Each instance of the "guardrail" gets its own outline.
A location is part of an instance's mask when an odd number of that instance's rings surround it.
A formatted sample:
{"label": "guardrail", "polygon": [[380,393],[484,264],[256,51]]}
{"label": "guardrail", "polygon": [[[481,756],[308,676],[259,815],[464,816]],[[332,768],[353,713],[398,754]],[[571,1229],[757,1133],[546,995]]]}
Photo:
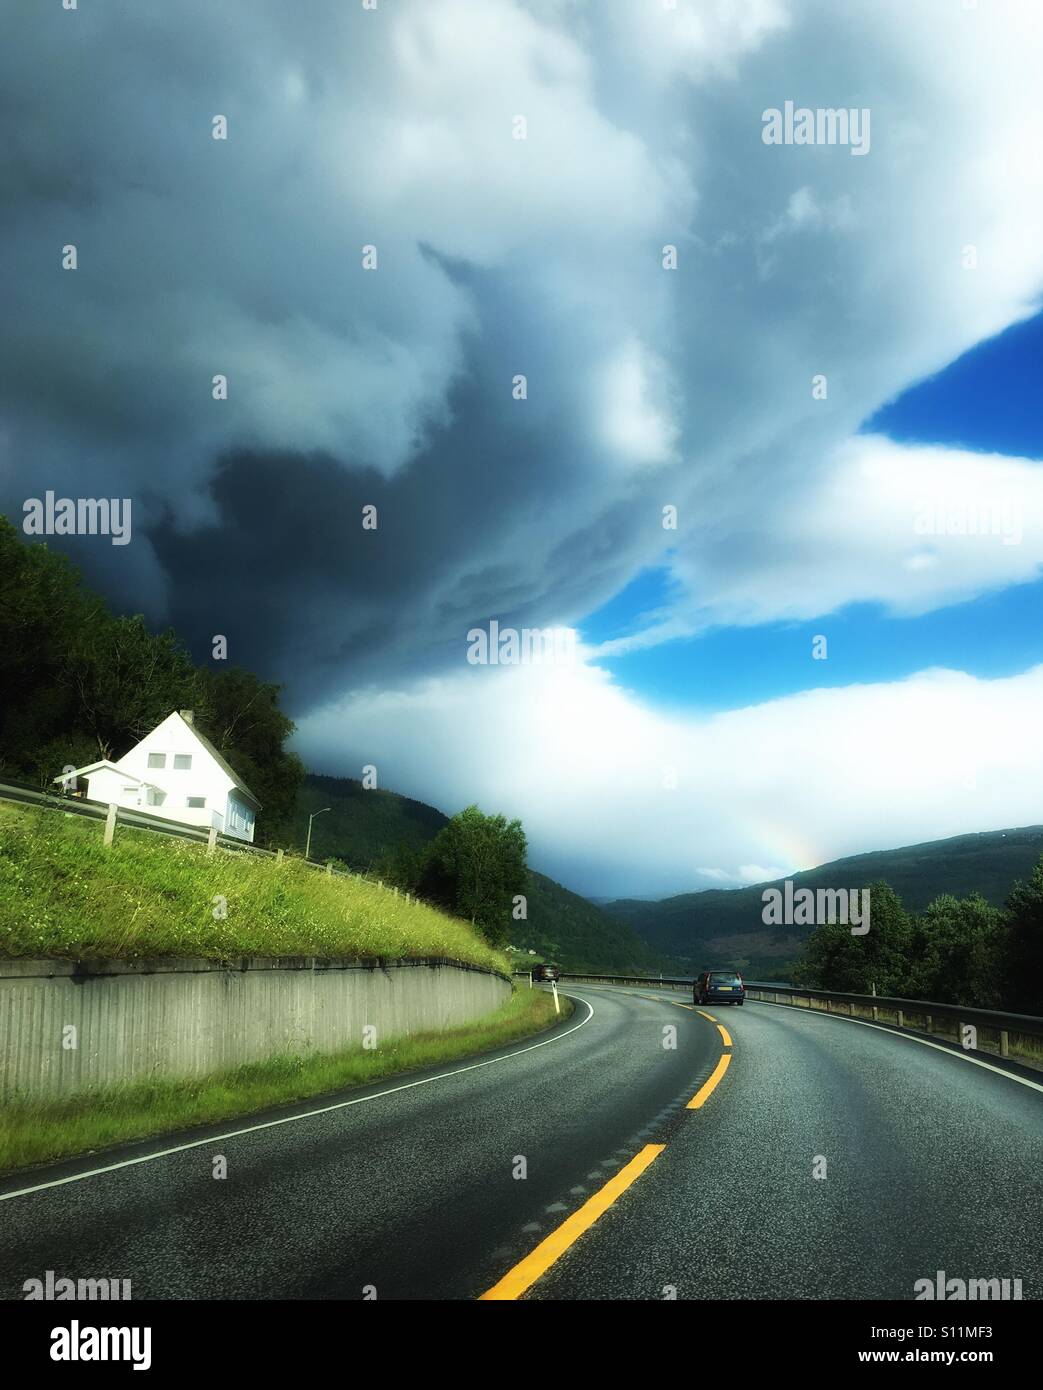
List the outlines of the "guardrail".
{"label": "guardrail", "polygon": [[[30,785],[16,782],[0,782],[0,801],[39,805],[105,823],[109,813],[108,804],[58,792],[42,791]],[[116,824],[150,831],[208,846],[210,839],[210,830],[150,814],[146,812],[117,806]],[[242,853],[277,859],[284,853],[219,833],[214,838],[214,845],[231,853]],[[305,860],[300,861],[315,870],[343,877],[366,877],[353,871],[335,868],[323,861]]]}
{"label": "guardrail", "polygon": [[[959,1046],[964,1050],[1017,1060],[1032,1067],[1043,1068],[1043,1018],[980,1008],[887,996],[857,994],[746,980],[747,999],[885,1023],[902,1031],[936,1037]],[[618,984],[644,987],[692,988],[693,977],[649,977],[583,974],[563,973],[562,982]]]}
{"label": "guardrail", "polygon": [[747,983],[747,998],[871,1021],[888,1023],[902,1030],[935,1036],[959,1045],[967,1051],[982,1051],[1005,1058],[1015,1057],[1032,1065],[1043,1066],[1043,1017],[891,996],[867,995],[812,989],[798,986],[754,985]]}
{"label": "guardrail", "polygon": [[690,988],[694,982],[692,977],[668,977],[664,976],[650,977],[562,972],[562,980],[578,983],[597,983],[638,985],[643,987]]}
{"label": "guardrail", "polygon": [[[40,805],[104,822],[108,815],[108,804],[58,792],[42,791],[27,784],[16,782],[1,782],[0,787],[0,800]],[[178,838],[208,844],[210,829],[185,823],[120,806],[117,810],[117,822],[122,825],[149,830]],[[230,836],[218,833],[215,841],[222,849],[275,857],[276,852]]]}

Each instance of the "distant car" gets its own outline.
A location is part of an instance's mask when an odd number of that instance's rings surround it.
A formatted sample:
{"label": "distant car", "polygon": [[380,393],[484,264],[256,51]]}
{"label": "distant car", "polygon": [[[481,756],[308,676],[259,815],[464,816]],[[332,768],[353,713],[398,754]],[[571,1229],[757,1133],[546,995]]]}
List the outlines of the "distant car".
{"label": "distant car", "polygon": [[743,1005],[745,997],[745,987],[741,977],[737,973],[730,971],[708,971],[700,975],[694,983],[693,998],[695,1003],[702,1004],[717,1002]]}
{"label": "distant car", "polygon": [[534,982],[548,982],[552,981],[557,982],[561,980],[561,972],[559,968],[549,963],[541,963],[533,966],[532,976]]}

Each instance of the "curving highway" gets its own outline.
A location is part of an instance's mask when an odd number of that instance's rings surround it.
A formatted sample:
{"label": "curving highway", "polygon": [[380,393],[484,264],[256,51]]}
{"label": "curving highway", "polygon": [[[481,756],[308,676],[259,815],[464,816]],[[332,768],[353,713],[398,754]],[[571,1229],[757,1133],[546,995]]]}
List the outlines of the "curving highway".
{"label": "curving highway", "polygon": [[[1043,1270],[1039,1249],[1043,1074],[1010,1074],[881,1028],[756,1002],[698,1012],[682,992],[570,985],[575,1014],[550,1034],[483,1056],[243,1120],[142,1143],[0,1181],[0,1297],[21,1299],[23,1282],[53,1269],[57,1277],[131,1279],[134,1298],[527,1299],[912,1299],[918,1278],[1020,1278],[1025,1299],[1040,1297]],[[217,1155],[227,1159],[227,1178],[213,1177]]]}

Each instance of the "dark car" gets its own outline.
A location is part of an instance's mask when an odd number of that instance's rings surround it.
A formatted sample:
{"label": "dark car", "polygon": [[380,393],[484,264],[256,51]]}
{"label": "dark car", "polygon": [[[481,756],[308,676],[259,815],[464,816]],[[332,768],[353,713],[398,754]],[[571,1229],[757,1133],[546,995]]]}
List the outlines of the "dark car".
{"label": "dark car", "polygon": [[707,971],[700,975],[694,983],[693,995],[694,1003],[705,1004],[713,1002],[725,1002],[742,1005],[745,998],[745,987],[741,977],[733,971]]}
{"label": "dark car", "polygon": [[558,982],[561,978],[561,973],[559,968],[549,963],[541,963],[534,966],[532,972],[532,977],[534,982],[538,982],[542,981],[547,982]]}

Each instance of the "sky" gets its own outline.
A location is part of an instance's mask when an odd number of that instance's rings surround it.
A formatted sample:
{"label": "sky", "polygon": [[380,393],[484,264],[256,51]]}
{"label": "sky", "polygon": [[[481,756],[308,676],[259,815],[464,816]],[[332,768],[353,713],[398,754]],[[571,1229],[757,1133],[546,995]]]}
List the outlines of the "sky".
{"label": "sky", "polygon": [[[224,633],[232,660],[283,684],[299,750],[314,771],[360,777],[455,812],[470,803],[523,819],[535,866],[591,896],[656,895],[751,882],[861,851],[1042,820],[1039,709],[1043,685],[1043,316],[1043,9],[1033,0],[598,0],[310,1],[306,11],[271,0],[92,2],[12,9],[0,61],[0,246],[4,267],[0,387],[0,508],[18,521],[29,497],[130,497],[134,538],[55,537],[116,607],[177,628],[199,660]],[[766,143],[764,113],[787,104],[862,113],[864,144]],[[474,664],[471,634],[495,621],[501,630],[572,629],[576,646],[554,661]]]}

